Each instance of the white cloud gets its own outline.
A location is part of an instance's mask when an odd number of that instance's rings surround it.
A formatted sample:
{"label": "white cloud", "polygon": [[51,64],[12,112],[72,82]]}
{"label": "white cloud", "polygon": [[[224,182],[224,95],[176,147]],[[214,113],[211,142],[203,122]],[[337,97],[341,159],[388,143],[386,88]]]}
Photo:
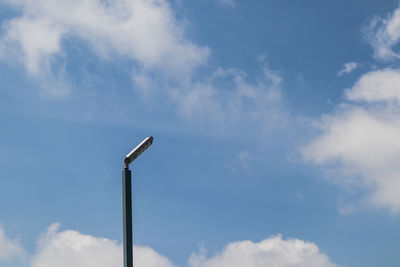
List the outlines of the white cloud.
{"label": "white cloud", "polygon": [[390,14],[384,19],[380,18],[374,18],[369,25],[365,30],[366,38],[372,46],[374,50],[374,54],[376,58],[385,60],[389,60],[395,58],[400,59],[400,54],[392,49],[399,43],[400,37],[400,8],[397,8],[394,12]]}
{"label": "white cloud", "polygon": [[[115,241],[104,238],[100,238],[82,234],[77,231],[69,230],[58,232],[59,224],[53,224],[48,230],[46,234],[40,238],[38,249],[32,260],[31,266],[34,267],[71,267],[69,266],[80,267],[94,266],[103,267],[116,267],[123,266],[122,251],[122,246]],[[134,265],[138,267],[175,267],[166,257],[162,256],[149,247],[134,246]]]}
{"label": "white cloud", "polygon": [[[189,267],[245,267],[249,266],[258,267],[270,266],[283,267],[306,267],[328,267],[335,266],[325,254],[321,253],[315,244],[296,239],[283,240],[279,235],[256,243],[249,241],[240,241],[229,244],[223,251],[208,259],[204,250],[199,253],[193,253],[189,259]],[[34,267],[68,267],[72,266],[77,267],[97,266],[102,267],[118,267],[123,265],[122,250],[122,245],[112,240],[83,234],[74,230],[59,231],[59,223],[51,225],[39,239],[35,254],[31,258],[29,266]],[[143,246],[134,246],[134,267],[176,267],[169,259],[161,255],[151,248]],[[16,257],[23,259],[25,253],[18,243],[5,237],[3,230],[0,227],[0,262]]]}
{"label": "white cloud", "polygon": [[[320,133],[314,140],[303,149],[303,156],[316,164],[325,166],[331,173],[330,178],[334,181],[347,187],[359,189],[366,195],[353,203],[339,202],[339,212],[344,214],[355,211],[358,205],[367,203],[374,206],[388,208],[394,213],[400,212],[400,197],[398,193],[400,189],[400,144],[397,139],[400,134],[400,69],[384,69],[371,71],[360,77],[353,87],[345,91],[346,103],[342,103],[333,113],[324,116],[315,123]],[[400,7],[384,19],[374,18],[366,30],[367,38],[374,49],[375,57],[382,60],[399,59],[400,55],[394,50],[400,39]]]}
{"label": "white cloud", "polygon": [[0,226],[0,263],[3,262],[8,262],[12,260],[16,260],[23,261],[25,258],[25,252],[23,248],[22,248],[17,240],[13,240],[8,238],[5,233],[4,229]]}
{"label": "white cloud", "polygon": [[[7,55],[12,58],[16,58],[24,64],[29,74],[35,77],[45,77],[40,80],[46,80],[47,76],[56,77],[60,75],[57,67],[61,62],[65,62],[64,42],[72,37],[83,41],[98,55],[104,58],[122,57],[131,59],[145,70],[160,70],[165,74],[182,80],[195,68],[206,61],[209,53],[209,48],[197,46],[184,38],[184,29],[176,19],[170,6],[166,0],[119,0],[113,1],[91,0],[74,0],[70,1],[54,0],[8,0],[8,4],[17,8],[21,11],[21,15],[3,23],[5,31],[0,46],[3,57]],[[68,89],[64,87],[61,91]]]}
{"label": "white cloud", "polygon": [[[9,5],[21,10],[16,17],[3,22],[4,31],[0,41],[0,55],[5,59],[18,61],[23,63],[29,75],[39,82],[43,90],[41,95],[61,97],[70,96],[77,98],[84,96],[87,92],[77,92],[72,85],[76,83],[68,72],[68,59],[76,57],[67,49],[67,44],[71,46],[85,44],[98,56],[115,64],[114,60],[128,59],[134,62],[132,69],[132,80],[139,100],[152,101],[147,107],[159,108],[164,114],[167,109],[173,118],[177,115],[188,121],[194,121],[217,125],[217,131],[224,131],[238,122],[252,123],[260,128],[267,128],[286,121],[285,115],[281,106],[281,75],[264,64],[262,77],[258,79],[251,78],[243,71],[235,69],[207,68],[208,73],[201,77],[193,72],[198,66],[207,62],[210,49],[194,44],[185,37],[184,23],[178,20],[167,0],[73,0],[69,1],[55,0],[5,0]],[[90,102],[95,102],[94,97],[100,98],[99,102],[103,102],[104,95],[88,93],[91,97]],[[120,110],[122,105],[114,105],[120,108],[115,116],[123,116],[124,111]],[[227,5],[233,5],[234,1],[222,1]]]}
{"label": "white cloud", "polygon": [[279,235],[256,243],[249,241],[241,241],[232,243],[225,247],[223,251],[208,259],[203,251],[197,254],[192,254],[189,261],[191,267],[250,267],[262,267],[266,266],[275,267],[325,267],[338,266],[331,262],[327,256],[320,252],[318,248],[315,244],[296,239],[283,240]]}
{"label": "white cloud", "polygon": [[364,188],[367,195],[366,199],[371,205],[387,207],[393,212],[400,212],[400,167],[400,143],[398,138],[400,134],[400,89],[399,85],[400,75],[400,70],[387,69],[383,70],[373,71],[362,76],[352,88],[346,91],[347,100],[358,102],[341,105],[336,112],[325,116],[317,123],[321,132],[303,151],[305,157],[317,164],[328,166],[339,171],[332,179],[342,184]]}
{"label": "white cloud", "polygon": [[355,62],[351,62],[344,64],[343,68],[339,71],[337,75],[340,76],[342,76],[346,74],[350,74],[352,72],[358,67],[359,67],[359,64]]}
{"label": "white cloud", "polygon": [[359,80],[354,86],[351,90],[346,91],[346,95],[349,100],[354,100],[371,102],[382,101],[395,101],[400,103],[400,70],[388,69],[383,70],[379,70],[370,72],[362,76]]}

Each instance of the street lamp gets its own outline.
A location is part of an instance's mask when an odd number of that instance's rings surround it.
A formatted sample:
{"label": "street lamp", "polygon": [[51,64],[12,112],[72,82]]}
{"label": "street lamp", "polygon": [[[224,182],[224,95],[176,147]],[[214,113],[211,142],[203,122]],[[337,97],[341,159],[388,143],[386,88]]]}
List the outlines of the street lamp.
{"label": "street lamp", "polygon": [[132,226],[132,193],[131,176],[131,172],[129,169],[129,164],[131,163],[151,145],[153,141],[153,137],[150,136],[146,138],[128,154],[126,156],[124,160],[124,169],[122,173],[122,179],[123,201],[123,247],[124,263],[124,267],[133,267],[133,249]]}

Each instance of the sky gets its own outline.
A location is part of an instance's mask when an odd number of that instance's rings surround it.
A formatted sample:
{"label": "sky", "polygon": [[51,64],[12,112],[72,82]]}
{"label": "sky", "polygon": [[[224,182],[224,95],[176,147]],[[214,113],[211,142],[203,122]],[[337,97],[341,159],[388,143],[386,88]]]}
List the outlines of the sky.
{"label": "sky", "polygon": [[400,3],[396,0],[272,0],[262,1],[246,0],[69,0],[0,0],[0,267],[87,266],[114,267],[122,265],[122,210],[121,177],[124,156],[147,136],[154,136],[153,145],[131,165],[133,180],[134,267],[263,267],[400,266],[400,141]]}

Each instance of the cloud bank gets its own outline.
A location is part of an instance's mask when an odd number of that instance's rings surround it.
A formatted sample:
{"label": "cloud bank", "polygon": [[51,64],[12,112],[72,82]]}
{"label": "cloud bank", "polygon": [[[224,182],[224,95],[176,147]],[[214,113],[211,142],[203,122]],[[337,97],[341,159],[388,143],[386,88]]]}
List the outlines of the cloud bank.
{"label": "cloud bank", "polygon": [[[314,163],[323,166],[328,170],[333,172],[330,178],[334,181],[347,187],[361,189],[364,196],[355,202],[366,203],[376,207],[385,207],[393,213],[400,213],[400,157],[400,143],[398,139],[400,132],[400,69],[385,68],[371,71],[361,76],[355,84],[349,89],[345,90],[345,101],[339,105],[333,113],[324,115],[321,119],[313,122],[320,133],[302,151],[305,158]],[[400,59],[399,53],[393,51],[400,39],[400,7],[385,18],[374,18],[365,32],[368,39],[374,50],[374,57],[383,60],[391,60]],[[356,207],[355,203],[341,203],[339,209],[345,213],[353,211]],[[345,66],[344,71],[352,69]]]}
{"label": "cloud bank", "polygon": [[[169,4],[166,0],[116,0],[112,1],[90,0],[74,0],[70,1],[54,0],[10,0],[5,2],[20,11],[20,15],[3,23],[4,33],[0,42],[0,54],[17,59],[23,63],[28,73],[33,76],[39,78],[42,83],[51,78],[58,81],[65,75],[63,67],[66,59],[65,42],[72,38],[82,41],[96,54],[105,59],[111,59],[117,57],[130,59],[137,63],[142,70],[159,70],[164,74],[178,78],[183,78],[195,68],[206,61],[209,53],[209,48],[197,46],[185,38],[182,24],[177,21]],[[62,95],[68,93],[67,88],[53,88],[51,92]]]}
{"label": "cloud bank", "polygon": [[340,106],[335,113],[323,116],[317,124],[321,134],[312,141],[303,151],[306,158],[314,162],[339,171],[333,179],[339,183],[363,188],[367,192],[366,199],[371,205],[389,208],[392,212],[396,213],[400,211],[400,197],[398,193],[400,189],[400,143],[398,139],[400,132],[400,70],[386,69],[369,72],[363,75],[351,89],[347,90],[345,96],[349,102]]}
{"label": "cloud bank", "polygon": [[[250,266],[257,267],[269,266],[274,267],[299,267],[303,266],[312,267],[332,267],[337,265],[333,264],[325,254],[321,253],[316,244],[295,239],[283,240],[279,235],[256,243],[249,241],[239,241],[227,245],[223,251],[208,259],[204,252],[194,253],[189,258],[189,267],[246,267]],[[74,230],[58,231],[59,225],[57,223],[50,226],[39,240],[36,252],[32,257],[29,266],[34,267],[72,266],[81,267],[93,266],[104,267],[118,267],[123,265],[122,254],[122,246],[115,241],[83,234]],[[161,255],[151,248],[143,246],[134,246],[134,265],[138,267],[176,267],[169,259]],[[4,232],[0,231],[0,263],[14,257],[23,257],[22,248],[14,241],[5,237]]]}
{"label": "cloud bank", "polygon": [[[135,94],[130,101],[130,106],[134,101],[138,106],[149,100],[155,112],[161,112],[165,117],[165,110],[169,111],[173,119],[176,115],[185,122],[194,121],[217,125],[225,130],[239,122],[258,124],[264,129],[285,121],[285,116],[281,104],[281,88],[282,76],[263,61],[259,77],[253,78],[240,69],[207,66],[206,73],[200,74],[196,72],[199,66],[206,66],[211,50],[205,46],[196,45],[186,37],[185,28],[186,22],[178,19],[168,0],[82,0],[63,1],[59,0],[4,0],[8,5],[18,11],[16,16],[2,22],[3,31],[0,41],[0,56],[5,60],[21,62],[29,76],[38,81],[43,90],[42,95],[61,97],[72,96],[78,98],[85,94],[83,86],[78,90],[73,90],[74,79],[81,77],[71,77],[67,67],[70,59],[75,59],[81,55],[73,55],[68,47],[85,47],[107,63],[114,64],[118,61],[128,60],[132,63],[131,78]],[[91,103],[94,97],[100,98],[99,102],[107,102],[107,96],[89,92]],[[127,106],[124,99],[117,99],[115,106]],[[221,1],[224,5],[233,6],[235,1]],[[117,114],[124,113],[118,110]]]}

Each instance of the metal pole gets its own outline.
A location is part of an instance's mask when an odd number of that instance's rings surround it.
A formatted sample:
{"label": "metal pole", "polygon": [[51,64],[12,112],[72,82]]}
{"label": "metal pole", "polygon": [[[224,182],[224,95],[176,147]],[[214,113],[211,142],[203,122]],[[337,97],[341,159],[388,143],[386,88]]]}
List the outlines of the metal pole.
{"label": "metal pole", "polygon": [[132,193],[131,172],[129,169],[129,164],[131,163],[138,157],[151,145],[154,137],[150,136],[146,138],[128,154],[126,156],[124,160],[124,169],[122,173],[123,205],[123,247],[124,267],[133,267],[133,249],[132,226]]}
{"label": "metal pole", "polygon": [[123,247],[124,263],[124,267],[133,267],[133,249],[132,226],[132,193],[131,176],[131,172],[126,165],[122,173],[122,178],[123,200]]}

